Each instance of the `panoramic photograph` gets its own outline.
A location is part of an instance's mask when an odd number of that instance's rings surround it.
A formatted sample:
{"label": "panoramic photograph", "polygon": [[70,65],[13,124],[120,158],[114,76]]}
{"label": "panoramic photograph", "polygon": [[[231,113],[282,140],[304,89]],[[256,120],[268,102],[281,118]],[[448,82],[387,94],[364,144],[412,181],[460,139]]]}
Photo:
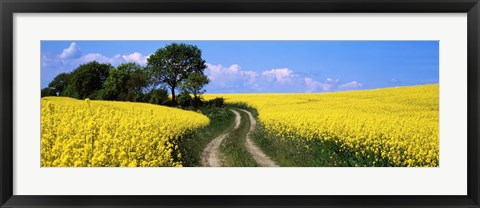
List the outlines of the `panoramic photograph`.
{"label": "panoramic photograph", "polygon": [[134,41],[86,41],[82,40],[54,41],[41,41],[41,116],[40,161],[41,167],[439,167],[439,41],[246,41],[240,40],[218,41]]}

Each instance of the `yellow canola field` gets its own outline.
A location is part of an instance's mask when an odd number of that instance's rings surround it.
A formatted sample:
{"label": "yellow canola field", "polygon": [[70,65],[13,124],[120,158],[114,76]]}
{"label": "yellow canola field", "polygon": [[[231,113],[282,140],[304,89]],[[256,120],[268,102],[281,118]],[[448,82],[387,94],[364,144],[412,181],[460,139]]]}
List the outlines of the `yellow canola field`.
{"label": "yellow canola field", "polygon": [[271,133],[282,139],[299,139],[329,141],[334,141],[345,150],[353,150],[356,156],[375,157],[372,166],[381,158],[387,159],[390,163],[396,166],[426,166],[430,167],[439,165],[439,84],[355,91],[326,93],[294,94],[214,94],[206,95],[207,100],[217,97],[224,97],[227,103],[244,103],[258,110],[260,123]]}
{"label": "yellow canola field", "polygon": [[196,129],[209,124],[209,119],[205,116],[194,112],[155,105],[140,103],[80,100],[62,97],[43,97],[41,101],[41,167],[83,167],[134,166],[147,167],[170,166],[182,166],[181,157],[178,144],[178,140],[183,136]]}

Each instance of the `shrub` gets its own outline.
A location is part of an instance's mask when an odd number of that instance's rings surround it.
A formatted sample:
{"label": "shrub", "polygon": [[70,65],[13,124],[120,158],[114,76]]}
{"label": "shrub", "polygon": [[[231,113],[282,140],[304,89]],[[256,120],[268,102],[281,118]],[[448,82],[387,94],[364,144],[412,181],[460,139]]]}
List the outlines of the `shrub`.
{"label": "shrub", "polygon": [[207,104],[207,106],[212,107],[224,107],[224,103],[225,99],[222,97],[217,97],[213,99],[208,101]]}
{"label": "shrub", "polygon": [[168,105],[170,103],[170,99],[169,99],[167,90],[161,88],[159,89],[154,89],[147,93],[143,99],[144,101],[152,104],[164,105]]}
{"label": "shrub", "polygon": [[185,109],[186,108],[191,107],[193,104],[193,99],[189,93],[185,91],[182,91],[178,96],[177,101],[180,107]]}
{"label": "shrub", "polygon": [[43,88],[41,91],[41,97],[52,96],[57,96],[57,95],[54,89],[53,89],[46,87],[48,88]]}

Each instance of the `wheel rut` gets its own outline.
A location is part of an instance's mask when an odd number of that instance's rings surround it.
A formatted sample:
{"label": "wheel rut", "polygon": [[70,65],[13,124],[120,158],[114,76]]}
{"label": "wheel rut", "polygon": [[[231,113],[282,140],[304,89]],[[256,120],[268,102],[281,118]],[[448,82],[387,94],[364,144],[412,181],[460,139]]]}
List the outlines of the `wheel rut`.
{"label": "wheel rut", "polygon": [[[272,160],[253,142],[252,137],[253,132],[256,127],[256,121],[252,114],[249,111],[241,109],[229,109],[235,116],[235,121],[233,125],[222,134],[214,138],[211,142],[207,144],[202,153],[201,160],[201,165],[204,167],[222,167],[222,161],[219,152],[222,141],[239,128],[240,125],[243,119],[249,119],[250,123],[250,127],[247,133],[243,136],[241,136],[245,138],[245,146],[247,150],[258,165],[262,167],[278,167],[278,165]],[[242,118],[241,114],[237,111],[242,111],[248,115],[248,118]]]}

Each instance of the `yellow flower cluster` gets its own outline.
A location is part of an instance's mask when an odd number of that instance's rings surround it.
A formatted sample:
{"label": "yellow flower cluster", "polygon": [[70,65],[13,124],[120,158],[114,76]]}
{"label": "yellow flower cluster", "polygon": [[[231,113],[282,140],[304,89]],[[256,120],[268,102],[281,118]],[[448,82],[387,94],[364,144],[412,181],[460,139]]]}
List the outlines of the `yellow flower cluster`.
{"label": "yellow flower cluster", "polygon": [[103,101],[79,100],[61,97],[43,97],[41,101],[41,167],[122,167],[126,166],[135,167],[182,166],[182,157],[180,153],[178,143],[182,136],[209,124],[209,119],[205,116],[194,112],[148,104],[110,101]]}
{"label": "yellow flower cluster", "polygon": [[354,151],[356,156],[373,157],[373,166],[382,158],[387,160],[395,166],[434,167],[439,166],[439,84],[427,85],[369,90],[343,92],[306,94],[239,94],[207,95],[206,98],[224,97],[228,103],[244,103],[256,109],[259,114],[259,119],[263,126],[271,133],[282,139],[305,139],[310,140],[333,141],[344,150]]}

